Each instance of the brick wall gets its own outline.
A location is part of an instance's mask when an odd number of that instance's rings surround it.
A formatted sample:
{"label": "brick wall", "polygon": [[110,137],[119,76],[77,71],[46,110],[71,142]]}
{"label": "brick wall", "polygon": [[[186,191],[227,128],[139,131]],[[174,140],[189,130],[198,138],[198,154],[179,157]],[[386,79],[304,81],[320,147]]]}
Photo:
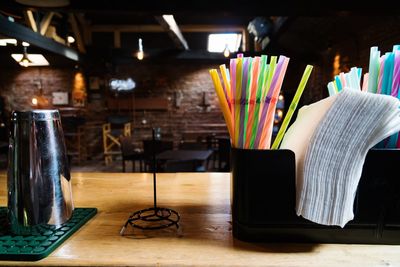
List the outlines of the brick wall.
{"label": "brick wall", "polygon": [[[161,127],[163,135],[170,136],[176,141],[189,137],[191,132],[216,131],[226,133],[223,117],[219,107],[212,83],[209,76],[208,70],[218,66],[210,64],[182,63],[171,64],[167,63],[152,63],[140,62],[140,64],[131,64],[119,66],[115,75],[110,75],[114,78],[126,78],[130,77],[138,83],[133,95],[127,94],[121,94],[116,98],[132,98],[133,106],[136,98],[162,98],[168,100],[168,106],[167,110],[154,111],[156,110],[109,111],[103,114],[103,120],[106,120],[107,115],[116,114],[131,116],[133,121],[134,127],[137,128],[135,135],[140,139],[150,138],[151,132],[149,127]],[[104,95],[109,95],[106,97],[114,97],[109,93],[105,92]],[[204,102],[204,98],[208,106],[203,106]],[[145,118],[146,124],[142,123]]]}
{"label": "brick wall", "polygon": [[51,108],[51,102],[52,92],[70,92],[71,90],[73,74],[73,70],[69,69],[57,69],[49,67],[43,67],[39,68],[29,67],[30,68],[12,69],[0,69],[0,94],[5,100],[5,109],[9,112],[13,110],[24,110],[32,108],[31,101],[33,96],[39,94],[39,88],[42,87],[43,95],[50,100],[49,104]]}

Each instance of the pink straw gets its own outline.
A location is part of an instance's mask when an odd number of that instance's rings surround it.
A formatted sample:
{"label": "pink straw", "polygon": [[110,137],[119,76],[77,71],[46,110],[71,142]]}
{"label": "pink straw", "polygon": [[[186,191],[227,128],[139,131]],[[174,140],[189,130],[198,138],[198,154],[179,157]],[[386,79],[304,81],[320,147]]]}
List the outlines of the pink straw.
{"label": "pink straw", "polygon": [[243,69],[242,74],[243,72],[242,85],[242,89],[240,101],[240,112],[239,133],[239,142],[238,147],[243,148],[244,137],[243,135],[245,127],[244,123],[246,108],[247,106],[245,102],[246,102],[246,95],[247,87],[249,72],[249,61],[252,60],[248,57],[244,58],[243,59]]}
{"label": "pink straw", "polygon": [[362,91],[365,92],[368,90],[368,85],[369,73],[365,73],[363,77],[363,80]]}
{"label": "pink straw", "polygon": [[[235,129],[235,123],[236,123],[234,118],[235,110],[237,107],[235,102],[236,96],[236,63],[237,65],[236,59],[230,59],[230,74],[231,92],[231,102],[232,110],[231,108],[232,120],[232,129]],[[233,146],[234,137],[232,137],[232,144]]]}
{"label": "pink straw", "polygon": [[230,59],[230,74],[231,92],[232,96],[231,97],[232,101],[234,101],[234,98],[236,94],[236,59]]}
{"label": "pink straw", "polygon": [[381,94],[382,88],[382,84],[384,73],[385,60],[386,56],[384,54],[380,59],[380,65],[378,81],[378,86],[377,93],[380,94]]}
{"label": "pink straw", "polygon": [[346,81],[345,76],[343,72],[342,71],[339,75],[342,87],[342,91],[346,86],[347,84]]}

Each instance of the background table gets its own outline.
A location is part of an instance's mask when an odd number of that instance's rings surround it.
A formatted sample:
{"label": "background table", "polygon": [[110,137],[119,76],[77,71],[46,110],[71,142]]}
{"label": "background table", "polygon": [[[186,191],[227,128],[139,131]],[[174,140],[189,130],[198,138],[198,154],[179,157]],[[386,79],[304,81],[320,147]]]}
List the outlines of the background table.
{"label": "background table", "polygon": [[[119,173],[73,173],[73,196],[76,207],[96,207],[100,210],[97,215],[64,243],[48,257],[38,262],[0,262],[0,265],[20,265],[83,266],[181,266],[185,265],[206,266],[400,266],[400,246],[370,245],[304,244],[279,244],[247,243],[236,240],[231,236],[230,211],[230,175],[226,173],[196,173],[158,174],[158,204],[172,208],[181,213],[181,231],[177,234],[173,228],[157,232],[149,232],[145,235],[140,230],[135,237],[131,231],[127,231],[127,236],[121,237],[119,231],[131,212],[151,206],[152,200],[152,175],[144,173],[127,174]],[[0,174],[0,205],[6,205],[6,175]]]}
{"label": "background table", "polygon": [[[160,168],[162,169],[164,168],[166,172],[178,172],[187,171],[191,172],[198,171],[206,171],[208,166],[208,161],[213,152],[212,150],[184,150],[181,149],[177,150],[170,150],[164,151],[160,153],[156,156],[158,162],[162,163],[162,162],[166,163],[166,166]],[[179,167],[180,164],[182,168]],[[173,166],[176,165],[176,168]]]}
{"label": "background table", "polygon": [[186,160],[203,161],[207,160],[212,154],[213,152],[210,150],[168,150],[160,153],[156,156],[157,160],[179,160],[183,161]]}

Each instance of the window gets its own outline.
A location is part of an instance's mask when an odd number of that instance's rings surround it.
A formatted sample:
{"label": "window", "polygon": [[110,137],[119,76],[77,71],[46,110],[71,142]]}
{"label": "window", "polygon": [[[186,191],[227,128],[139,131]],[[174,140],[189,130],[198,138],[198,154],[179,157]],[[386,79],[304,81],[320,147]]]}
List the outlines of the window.
{"label": "window", "polygon": [[242,36],[241,34],[233,33],[226,33],[222,34],[210,34],[208,40],[208,50],[209,52],[213,52],[222,53],[225,49],[227,46],[229,50],[231,52],[237,52],[239,48],[241,41]]}

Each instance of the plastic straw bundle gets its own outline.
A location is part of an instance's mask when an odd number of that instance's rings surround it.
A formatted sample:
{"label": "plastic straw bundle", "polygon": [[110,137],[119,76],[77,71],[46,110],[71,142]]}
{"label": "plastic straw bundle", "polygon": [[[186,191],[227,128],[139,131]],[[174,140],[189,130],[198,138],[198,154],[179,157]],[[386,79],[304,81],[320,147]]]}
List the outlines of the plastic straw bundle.
{"label": "plastic straw bundle", "polygon": [[[219,66],[222,79],[222,84],[217,69],[211,69],[210,72],[227,126],[230,135],[232,146],[237,148],[256,149],[266,149],[271,148],[271,142],[276,105],[281,90],[289,60],[290,59],[282,55],[278,57],[272,56],[269,63],[267,63],[267,56],[263,55],[260,57],[244,57],[238,54],[238,58],[234,58],[230,60],[230,71],[223,65]],[[312,70],[312,66],[307,66],[295,96],[272,148],[278,148],[281,140],[284,134],[306,84]]]}
{"label": "plastic straw bundle", "polygon": [[[369,73],[364,74],[362,86],[360,86],[361,82],[362,70],[359,68],[352,68],[349,73],[341,73],[333,78],[335,79],[327,84],[329,95],[332,95],[337,93],[344,89],[361,90],[367,92],[390,95],[399,99],[400,99],[400,94],[399,90],[400,86],[400,45],[393,45],[393,52],[388,52],[381,56],[381,52],[378,49],[378,47],[371,47],[369,65]],[[400,148],[400,138],[398,133],[376,145],[382,148],[384,147],[389,148]]]}

